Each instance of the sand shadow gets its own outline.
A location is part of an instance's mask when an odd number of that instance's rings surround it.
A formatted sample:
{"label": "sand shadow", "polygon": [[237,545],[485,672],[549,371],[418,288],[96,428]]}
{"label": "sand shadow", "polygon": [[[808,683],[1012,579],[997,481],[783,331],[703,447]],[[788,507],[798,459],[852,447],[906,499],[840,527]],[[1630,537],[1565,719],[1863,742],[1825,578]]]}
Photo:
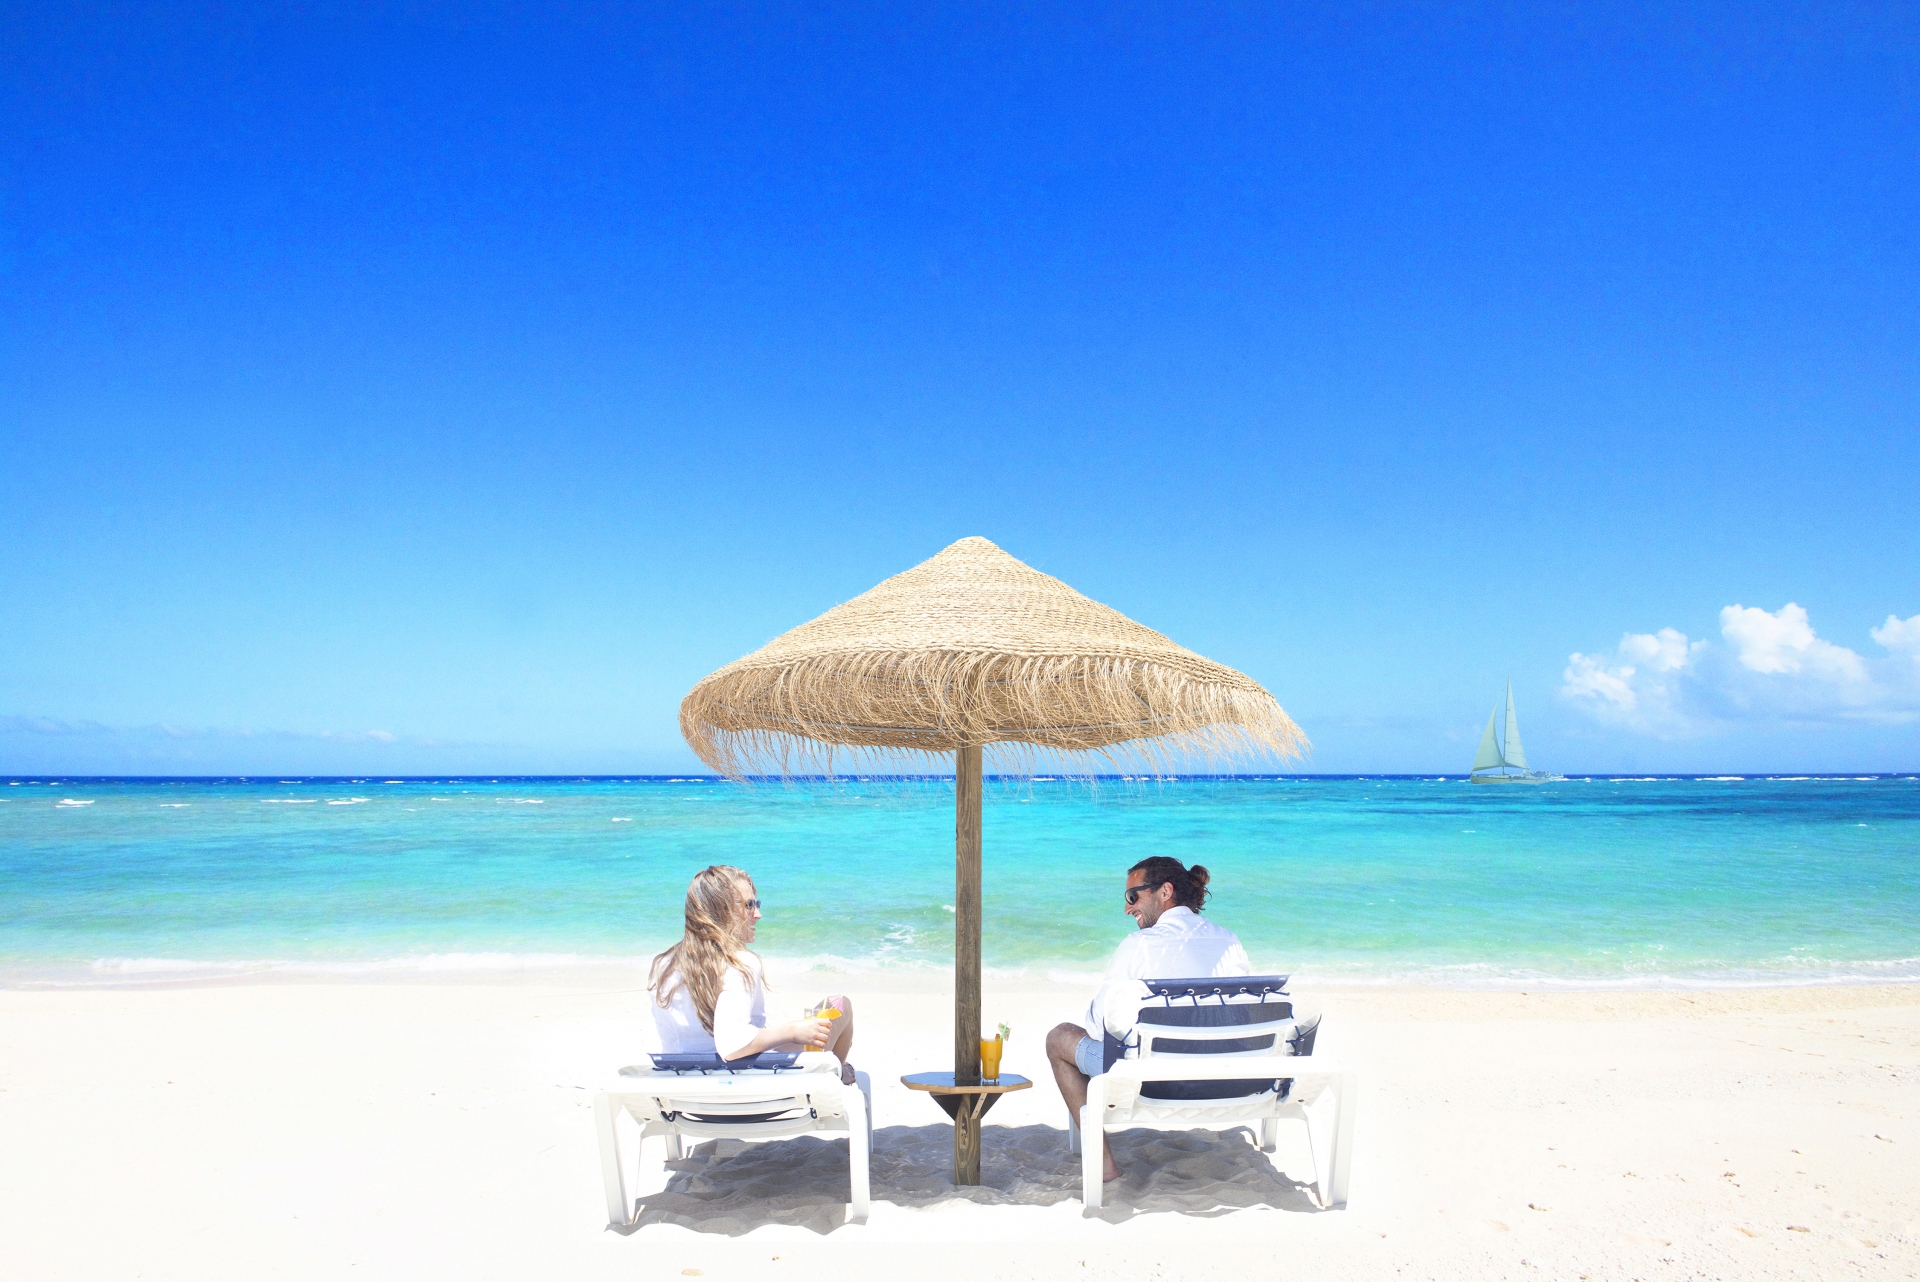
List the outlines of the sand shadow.
{"label": "sand shadow", "polygon": [[[849,1171],[845,1140],[808,1136],[755,1144],[724,1140],[701,1143],[669,1167],[666,1188],[638,1199],[628,1234],[650,1224],[668,1223],[733,1237],[764,1225],[783,1224],[827,1234],[846,1222]],[[1097,1218],[1117,1223],[1141,1214],[1170,1213],[1206,1217],[1258,1205],[1295,1212],[1319,1212],[1309,1183],[1278,1171],[1254,1145],[1252,1133],[1245,1127],[1222,1131],[1119,1131],[1109,1136],[1124,1176],[1109,1187]],[[870,1175],[873,1202],[918,1209],[953,1204],[1045,1206],[1080,1199],[1080,1159],[1068,1153],[1063,1129],[1039,1125],[984,1128],[980,1186],[956,1187],[951,1183],[952,1130],[937,1124],[916,1127],[894,1126],[877,1129]]]}

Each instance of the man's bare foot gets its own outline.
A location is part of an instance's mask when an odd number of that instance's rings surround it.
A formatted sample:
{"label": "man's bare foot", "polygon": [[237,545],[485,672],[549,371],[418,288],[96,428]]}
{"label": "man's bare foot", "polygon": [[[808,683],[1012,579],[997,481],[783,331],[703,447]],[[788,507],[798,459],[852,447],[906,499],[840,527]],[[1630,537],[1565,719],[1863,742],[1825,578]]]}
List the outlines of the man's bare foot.
{"label": "man's bare foot", "polygon": [[1103,1183],[1109,1183],[1118,1180],[1121,1176],[1121,1172],[1110,1156],[1107,1156],[1104,1164]]}

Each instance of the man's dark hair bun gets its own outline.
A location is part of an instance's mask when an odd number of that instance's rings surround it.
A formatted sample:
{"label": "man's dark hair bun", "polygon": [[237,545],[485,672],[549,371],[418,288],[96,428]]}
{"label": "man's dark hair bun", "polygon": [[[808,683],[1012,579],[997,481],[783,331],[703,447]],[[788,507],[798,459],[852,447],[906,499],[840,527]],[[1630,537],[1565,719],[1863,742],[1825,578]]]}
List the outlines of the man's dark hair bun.
{"label": "man's dark hair bun", "polygon": [[1203,866],[1196,865],[1190,869],[1171,857],[1155,856],[1136,863],[1129,871],[1143,873],[1151,886],[1169,882],[1173,887],[1175,904],[1197,912],[1202,910],[1209,895],[1208,884],[1211,876]]}

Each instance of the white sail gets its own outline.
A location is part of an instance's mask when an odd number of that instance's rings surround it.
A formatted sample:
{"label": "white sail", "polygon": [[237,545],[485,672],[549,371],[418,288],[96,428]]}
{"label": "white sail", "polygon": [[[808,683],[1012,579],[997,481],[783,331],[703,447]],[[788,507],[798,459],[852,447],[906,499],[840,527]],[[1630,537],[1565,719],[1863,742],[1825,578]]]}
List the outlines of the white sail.
{"label": "white sail", "polygon": [[1507,688],[1504,762],[1511,767],[1525,770],[1530,768],[1521,741],[1510,681]]}
{"label": "white sail", "polygon": [[1497,706],[1490,714],[1476,757],[1470,770],[1477,771],[1482,769],[1502,767],[1506,764],[1501,755],[1495,733],[1495,721],[1499,710]]}

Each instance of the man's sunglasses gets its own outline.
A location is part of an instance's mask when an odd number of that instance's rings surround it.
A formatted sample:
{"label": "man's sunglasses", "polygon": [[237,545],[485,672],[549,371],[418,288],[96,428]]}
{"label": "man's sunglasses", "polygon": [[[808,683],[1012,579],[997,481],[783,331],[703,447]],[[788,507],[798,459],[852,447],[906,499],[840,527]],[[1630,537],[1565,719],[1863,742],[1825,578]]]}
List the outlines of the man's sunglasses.
{"label": "man's sunglasses", "polygon": [[1128,906],[1135,906],[1140,895],[1149,891],[1156,889],[1161,885],[1167,884],[1164,880],[1159,882],[1143,883],[1137,886],[1127,887],[1125,894],[1125,901]]}

